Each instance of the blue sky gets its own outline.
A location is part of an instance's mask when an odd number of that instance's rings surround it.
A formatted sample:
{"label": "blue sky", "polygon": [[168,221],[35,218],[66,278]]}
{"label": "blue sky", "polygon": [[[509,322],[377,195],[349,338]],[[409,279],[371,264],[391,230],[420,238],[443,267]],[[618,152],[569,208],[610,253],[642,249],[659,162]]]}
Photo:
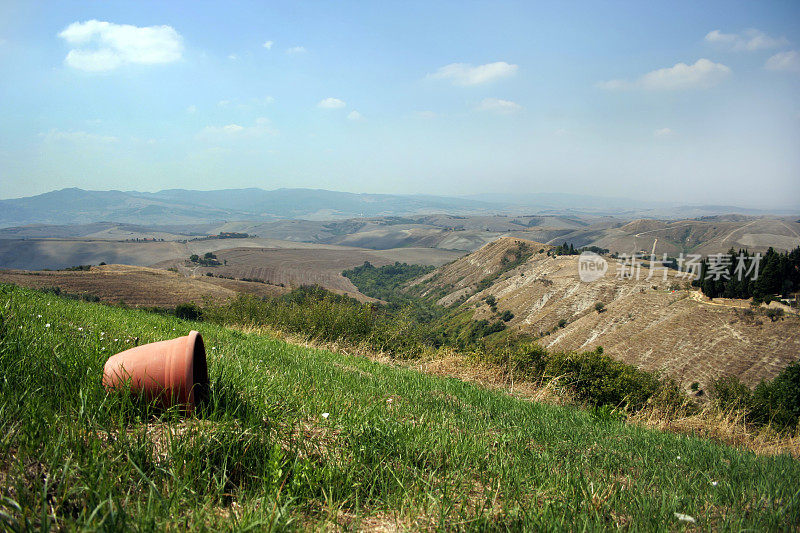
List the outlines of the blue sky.
{"label": "blue sky", "polygon": [[65,187],[130,190],[309,187],[358,192],[449,194],[565,192],[681,202],[783,207],[800,207],[800,3],[791,2],[67,2],[4,2],[0,13],[0,198],[19,197]]}

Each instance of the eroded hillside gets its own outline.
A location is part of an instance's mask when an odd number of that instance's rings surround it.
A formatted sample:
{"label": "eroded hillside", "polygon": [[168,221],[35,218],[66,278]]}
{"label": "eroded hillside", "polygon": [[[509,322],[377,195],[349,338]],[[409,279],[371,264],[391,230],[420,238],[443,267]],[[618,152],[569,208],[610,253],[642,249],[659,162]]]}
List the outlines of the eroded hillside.
{"label": "eroded hillside", "polygon": [[[705,387],[715,378],[732,373],[751,385],[773,377],[790,362],[800,359],[800,318],[790,316],[773,321],[757,312],[750,314],[747,302],[709,301],[688,288],[688,283],[674,271],[650,270],[644,267],[624,278],[619,275],[623,262],[607,258],[608,269],[603,277],[591,282],[580,281],[577,256],[555,256],[549,254],[551,247],[533,241],[504,237],[415,281],[410,291],[437,298],[442,305],[460,304],[474,310],[474,319],[494,320],[506,310],[514,314],[508,325],[517,331],[534,336],[543,346],[558,350],[587,350],[599,346],[616,358],[649,370],[663,371],[688,388],[694,381]],[[517,265],[511,260],[523,256]]]}

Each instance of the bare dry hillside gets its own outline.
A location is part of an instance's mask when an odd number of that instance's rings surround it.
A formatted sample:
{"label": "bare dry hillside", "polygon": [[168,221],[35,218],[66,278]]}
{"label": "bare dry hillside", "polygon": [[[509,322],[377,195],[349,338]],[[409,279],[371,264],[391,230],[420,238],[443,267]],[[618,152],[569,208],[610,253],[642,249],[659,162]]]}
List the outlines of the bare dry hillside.
{"label": "bare dry hillside", "polygon": [[88,271],[28,271],[10,270],[0,271],[0,282],[35,288],[59,287],[62,291],[73,294],[91,294],[100,297],[101,301],[114,302],[124,302],[129,305],[140,306],[172,307],[183,302],[194,302],[199,303],[206,299],[219,302],[233,298],[239,293],[249,293],[264,296],[280,294],[289,290],[268,284],[209,278],[187,278],[180,274],[158,269],[125,265],[105,265],[98,267],[93,267]]}
{"label": "bare dry hillside", "polygon": [[[773,377],[790,362],[800,359],[800,319],[792,315],[774,322],[757,312],[751,317],[744,302],[711,302],[686,288],[685,280],[676,278],[673,270],[664,281],[662,271],[651,272],[646,268],[640,269],[639,278],[617,278],[618,263],[611,259],[605,276],[593,282],[581,282],[578,273],[578,256],[547,256],[548,245],[514,238],[502,238],[415,281],[418,290],[441,297],[439,302],[446,305],[459,301],[475,310],[475,319],[492,318],[508,309],[515,315],[509,324],[521,332],[533,335],[545,346],[559,350],[582,350],[602,346],[608,354],[646,369],[664,371],[686,386],[696,381],[705,388],[712,379],[728,374],[736,375],[751,386]],[[520,265],[507,270],[502,257],[512,257],[521,244],[533,254]],[[492,311],[483,299],[490,295],[497,299],[497,311]],[[481,281],[491,279],[489,286],[479,291]],[[599,301],[606,309],[600,313],[594,308]]]}

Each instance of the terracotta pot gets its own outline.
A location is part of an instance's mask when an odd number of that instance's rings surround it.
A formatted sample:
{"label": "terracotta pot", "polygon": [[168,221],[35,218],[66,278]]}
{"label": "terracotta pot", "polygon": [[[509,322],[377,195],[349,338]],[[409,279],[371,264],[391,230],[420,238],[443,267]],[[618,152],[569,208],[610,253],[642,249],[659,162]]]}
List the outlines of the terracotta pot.
{"label": "terracotta pot", "polygon": [[191,331],[189,335],[170,340],[152,343],[132,348],[110,357],[104,367],[103,383],[107,389],[125,388],[130,383],[131,390],[143,394],[149,401],[157,401],[161,407],[166,408],[176,405],[181,405],[191,412],[198,405],[207,399],[209,382],[204,344],[201,335],[196,331]]}

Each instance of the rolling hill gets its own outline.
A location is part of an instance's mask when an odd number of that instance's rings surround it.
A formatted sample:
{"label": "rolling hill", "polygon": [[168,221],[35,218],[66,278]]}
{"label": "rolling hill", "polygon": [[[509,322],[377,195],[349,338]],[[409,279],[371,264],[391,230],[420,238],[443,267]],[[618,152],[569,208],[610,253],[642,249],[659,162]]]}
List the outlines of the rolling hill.
{"label": "rolling hill", "polygon": [[165,270],[125,265],[112,265],[94,266],[87,271],[34,271],[0,270],[0,283],[12,283],[20,286],[41,289],[57,288],[62,292],[82,297],[87,296],[97,297],[101,302],[120,303],[136,307],[174,308],[178,304],[190,302],[201,304],[207,300],[219,303],[232,299],[241,293],[263,296],[273,296],[286,293],[289,289],[274,285],[208,277],[193,278]]}
{"label": "rolling hill", "polygon": [[473,200],[417,195],[360,194],[308,189],[281,189],[270,191],[259,189],[237,189],[210,191],[168,190],[152,193],[129,191],[88,191],[76,188],[68,188],[31,197],[0,200],[0,227],[20,226],[30,224],[86,224],[103,221],[122,223],[153,225],[205,224],[211,221],[242,220],[272,220],[280,218],[335,219],[363,216],[379,216],[437,212],[480,212],[499,207],[489,203]]}
{"label": "rolling hill", "polygon": [[[535,337],[542,346],[557,350],[585,350],[602,346],[607,354],[647,370],[662,372],[673,377],[687,389],[696,381],[702,389],[723,375],[735,375],[750,386],[772,378],[789,363],[800,359],[800,318],[793,316],[774,321],[762,316],[746,313],[747,302],[708,301],[696,291],[688,290],[686,280],[676,278],[676,271],[669,271],[665,281],[662,271],[652,273],[646,268],[641,268],[640,279],[621,279],[616,276],[619,263],[611,259],[605,276],[588,284],[579,280],[577,256],[550,256],[548,245],[505,236],[415,281],[410,290],[423,296],[435,295],[441,305],[457,305],[474,310],[474,319],[494,319],[506,309],[515,315],[509,324],[515,331]],[[531,253],[522,263],[509,269],[509,259],[521,245]],[[489,295],[496,300],[496,310],[492,310],[485,300]],[[598,301],[606,307],[601,313],[594,308]]]}

